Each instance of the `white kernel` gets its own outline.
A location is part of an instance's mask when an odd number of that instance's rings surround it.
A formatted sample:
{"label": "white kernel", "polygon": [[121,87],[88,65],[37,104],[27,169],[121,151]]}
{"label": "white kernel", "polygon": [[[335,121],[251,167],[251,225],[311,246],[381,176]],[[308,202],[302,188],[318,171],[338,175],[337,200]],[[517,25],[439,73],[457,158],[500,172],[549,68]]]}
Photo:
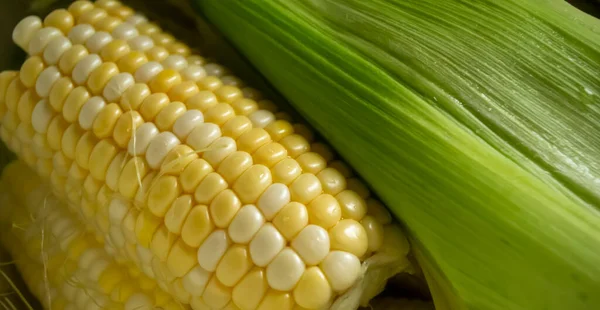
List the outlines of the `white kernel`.
{"label": "white kernel", "polygon": [[126,22],[131,24],[134,25],[138,25],[144,23],[145,23],[148,21],[146,17],[138,13],[135,14],[131,16],[126,19]]}
{"label": "white kernel", "polygon": [[144,155],[150,143],[155,136],[158,135],[159,131],[156,126],[152,123],[147,122],[143,124],[137,128],[134,135],[129,142],[128,147],[128,151],[131,156],[135,156]]}
{"label": "white kernel", "polygon": [[42,21],[39,17],[35,16],[28,16],[21,20],[15,27],[12,33],[12,38],[15,43],[24,50],[27,50],[30,42],[35,33],[42,28]]}
{"label": "white kernel", "polygon": [[141,35],[133,38],[128,41],[129,45],[130,45],[131,49],[144,52],[154,47],[154,43],[152,39],[149,37],[145,35]]}
{"label": "white kernel", "polygon": [[265,110],[258,110],[254,112],[248,115],[248,116],[252,123],[254,127],[260,128],[264,128],[268,125],[275,121],[275,116],[272,112]]}
{"label": "white kernel", "polygon": [[80,24],[75,26],[69,31],[68,38],[72,43],[73,44],[85,44],[86,41],[96,32],[94,28],[91,25],[87,24]]}
{"label": "white kernel", "polygon": [[189,65],[189,66],[180,71],[183,80],[196,82],[207,76],[206,72],[202,66],[198,65]]}
{"label": "white kernel", "polygon": [[129,202],[124,199],[116,197],[112,199],[109,204],[108,209],[109,220],[111,224],[117,226],[121,224],[132,206]]}
{"label": "white kernel", "polygon": [[263,225],[265,220],[261,212],[253,205],[244,205],[238,212],[228,227],[228,232],[231,239],[236,243],[245,244],[251,241],[254,236]]}
{"label": "white kernel", "polygon": [[169,132],[162,132],[154,137],[150,143],[146,152],[146,159],[150,167],[154,169],[158,169],[162,164],[165,158],[170,151],[176,146],[180,144],[179,140],[173,133]]}
{"label": "white kernel", "polygon": [[223,75],[224,75],[225,71],[226,71],[224,67],[218,64],[212,63],[210,63],[203,66],[208,76],[215,76],[219,77]]}
{"label": "white kernel", "polygon": [[225,253],[230,244],[230,241],[225,231],[223,230],[216,230],[209,235],[200,247],[197,254],[198,258],[199,265],[206,270],[211,272],[215,271],[219,261]]}
{"label": "white kernel", "polygon": [[286,248],[278,254],[275,258],[269,265],[266,270],[267,277],[267,281],[270,287],[276,290],[285,291],[292,290],[298,282],[303,274],[306,268],[301,258],[291,248]]}
{"label": "white kernel", "polygon": [[103,259],[99,259],[92,263],[88,272],[87,271],[87,276],[91,281],[96,282],[99,280],[102,273],[110,264],[109,260]]}
{"label": "white kernel", "polygon": [[37,94],[42,98],[48,97],[51,89],[54,84],[61,76],[60,72],[56,66],[50,66],[43,70],[39,75],[35,86]]}
{"label": "white kernel", "polygon": [[92,71],[99,67],[103,62],[100,56],[96,54],[90,54],[86,56],[76,64],[72,72],[73,81],[79,85],[83,85],[87,81]]}
{"label": "white kernel", "polygon": [[62,36],[62,32],[54,27],[47,27],[37,30],[33,35],[29,43],[28,50],[28,54],[32,56],[41,54],[50,41],[57,37]]}
{"label": "white kernel", "polygon": [[208,150],[203,153],[202,157],[214,167],[216,167],[228,156],[237,150],[237,145],[235,140],[229,137],[220,137],[210,145]]}
{"label": "white kernel", "polygon": [[82,129],[89,130],[92,128],[93,123],[97,116],[102,110],[106,105],[105,101],[102,97],[96,96],[87,100],[82,107],[79,116],[79,123]]}
{"label": "white kernel", "polygon": [[327,230],[317,225],[307,225],[295,238],[291,244],[292,248],[299,254],[307,265],[315,265],[320,263],[327,255],[330,249],[330,242]]}
{"label": "white kernel", "polygon": [[133,77],[130,73],[124,72],[125,73],[120,73],[115,76],[111,78],[105,87],[103,93],[104,98],[111,102],[118,102],[121,97],[125,91],[135,84],[135,81]]}
{"label": "white kernel", "polygon": [[135,73],[134,77],[135,77],[136,82],[141,83],[148,83],[165,68],[158,62],[151,61],[151,62],[146,63],[139,67]]}
{"label": "white kernel", "polygon": [[78,265],[80,269],[88,270],[90,266],[91,266],[93,262],[102,257],[102,250],[98,248],[91,248],[84,251],[79,258]]}
{"label": "white kernel", "polygon": [[147,309],[151,309],[155,306],[154,305],[153,301],[146,295],[141,293],[137,293],[128,298],[124,306],[124,310],[130,310]]}
{"label": "white kernel", "polygon": [[192,131],[188,136],[186,140],[187,144],[191,146],[195,150],[204,150],[212,143],[221,136],[221,132],[219,126],[213,123],[202,123],[197,126]]}
{"label": "white kernel", "polygon": [[212,274],[204,269],[198,265],[189,271],[182,279],[182,283],[184,288],[190,295],[195,296],[201,296]]}
{"label": "white kernel", "polygon": [[279,183],[275,183],[270,185],[260,197],[257,203],[258,207],[265,216],[266,220],[272,220],[281,209],[290,202],[290,193],[289,189],[286,185]]}
{"label": "white kernel", "polygon": [[115,27],[115,28],[112,33],[113,36],[118,39],[127,40],[131,39],[139,35],[139,33],[137,30],[134,25],[127,23],[123,23]]}
{"label": "white kernel", "polygon": [[204,120],[202,112],[198,110],[188,110],[176,120],[173,126],[173,131],[181,140],[185,140],[193,129],[200,124],[204,122]]}
{"label": "white kernel", "polygon": [[54,111],[48,103],[46,99],[41,99],[35,106],[32,113],[32,125],[34,129],[37,133],[44,134],[46,133],[49,125],[51,121],[54,116]]}
{"label": "white kernel", "polygon": [[350,253],[341,251],[332,251],[323,261],[320,266],[330,283],[334,291],[341,292],[351,287],[355,283],[359,276],[361,271],[361,264],[359,259],[354,255]]}
{"label": "white kernel", "polygon": [[172,69],[176,71],[179,71],[187,67],[188,65],[186,58],[180,55],[170,55],[162,61],[162,64],[164,68]]}
{"label": "white kernel", "polygon": [[43,54],[44,61],[49,65],[53,65],[57,63],[65,52],[72,47],[71,41],[65,37],[61,36],[53,39],[47,46]]}
{"label": "white kernel", "polygon": [[286,240],[271,223],[267,223],[261,227],[261,228],[251,241],[249,247],[251,257],[255,265],[262,267],[267,266],[273,259],[285,246]]}
{"label": "white kernel", "polygon": [[100,31],[95,33],[92,36],[87,39],[85,45],[89,52],[92,53],[96,53],[100,52],[100,50],[112,41],[113,41],[113,38],[108,32]]}

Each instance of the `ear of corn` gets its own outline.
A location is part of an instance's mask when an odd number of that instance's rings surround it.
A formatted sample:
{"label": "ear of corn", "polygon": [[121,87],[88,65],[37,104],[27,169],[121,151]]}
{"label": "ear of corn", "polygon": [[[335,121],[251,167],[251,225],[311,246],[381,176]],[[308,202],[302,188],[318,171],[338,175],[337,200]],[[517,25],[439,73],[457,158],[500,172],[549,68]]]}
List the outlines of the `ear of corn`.
{"label": "ear of corn", "polygon": [[[12,39],[30,55],[19,70],[0,73],[1,138],[22,161],[6,169],[7,179],[16,178],[25,164],[37,173],[56,197],[56,217],[77,216],[78,220],[50,224],[62,226],[81,221],[79,231],[87,236],[86,248],[103,254],[116,267],[107,269],[106,282],[89,283],[108,304],[127,309],[130,298],[149,307],[207,309],[354,309],[381,291],[386,279],[409,268],[407,240],[384,208],[357,177],[338,160],[328,146],[314,141],[314,133],[303,124],[292,124],[257,92],[226,72],[224,68],[191,54],[190,48],[117,1],[76,1],[66,10],[55,10],[43,19],[31,15],[16,25]],[[47,308],[55,295],[71,302],[70,289],[37,287],[35,291]],[[128,295],[115,295],[114,289],[144,279],[151,282],[155,291],[128,290]],[[29,213],[43,213],[41,194],[32,194]],[[21,198],[30,194],[17,186],[12,189]],[[39,279],[26,276],[30,285],[40,285]],[[31,271],[41,267],[33,257]],[[83,296],[74,306],[78,309],[85,303]],[[122,272],[127,269],[132,279]]]}
{"label": "ear of corn", "polygon": [[426,269],[437,306],[442,309],[591,309],[600,307],[600,251],[600,217],[597,210],[600,205],[600,74],[600,22],[560,1],[362,1],[358,0],[266,1],[197,1],[202,11],[342,154],[359,171],[414,235],[421,264]]}

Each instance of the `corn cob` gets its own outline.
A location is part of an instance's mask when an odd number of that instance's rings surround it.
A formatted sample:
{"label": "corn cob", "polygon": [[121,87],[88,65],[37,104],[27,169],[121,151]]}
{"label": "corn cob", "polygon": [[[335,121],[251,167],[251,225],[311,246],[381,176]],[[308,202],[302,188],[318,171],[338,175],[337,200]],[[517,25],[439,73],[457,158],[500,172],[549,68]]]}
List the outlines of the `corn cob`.
{"label": "corn cob", "polygon": [[[1,139],[43,178],[48,180],[55,195],[68,203],[69,209],[78,214],[118,263],[133,262],[147,276],[155,280],[160,288],[194,309],[219,309],[225,307],[248,309],[268,309],[346,307],[364,303],[382,288],[377,284],[366,287],[364,283],[379,282],[407,267],[408,244],[383,206],[371,197],[368,189],[339,162],[334,165],[332,152],[321,144],[311,144],[312,133],[304,127],[276,117],[269,101],[257,101],[260,94],[249,88],[240,91],[241,81],[223,76],[225,69],[215,64],[204,64],[203,58],[190,54],[189,48],[116,1],[76,1],[66,10],[54,11],[43,20],[28,16],[15,29],[12,39],[30,55],[19,72],[3,72],[0,76],[0,96],[3,100]],[[389,275],[364,273],[371,266],[390,269]]]}
{"label": "corn cob", "polygon": [[17,161],[12,163],[4,170],[2,177],[6,190],[12,199],[12,203],[5,206],[10,215],[4,219],[16,225],[9,232],[3,235],[2,241],[11,251],[17,265],[35,296],[40,300],[45,308],[60,309],[133,309],[148,308],[156,304],[165,309],[179,309],[175,301],[158,288],[156,283],[127,266],[118,264],[103,249],[101,244],[82,226],[63,204],[52,195],[47,185],[23,162]]}

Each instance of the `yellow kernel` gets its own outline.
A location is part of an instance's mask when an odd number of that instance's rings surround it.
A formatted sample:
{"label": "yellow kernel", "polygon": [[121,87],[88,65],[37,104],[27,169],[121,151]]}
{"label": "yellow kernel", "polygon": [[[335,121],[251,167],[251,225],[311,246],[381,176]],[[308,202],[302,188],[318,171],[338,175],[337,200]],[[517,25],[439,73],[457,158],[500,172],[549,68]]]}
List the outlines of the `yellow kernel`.
{"label": "yellow kernel", "polygon": [[62,111],[63,105],[66,99],[74,87],[73,83],[69,77],[62,77],[54,84],[49,94],[49,104],[53,107],[55,111],[60,112]]}
{"label": "yellow kernel", "polygon": [[186,45],[182,43],[177,42],[167,46],[170,53],[185,56],[189,55],[191,52],[190,48]]}
{"label": "yellow kernel", "polygon": [[171,131],[173,125],[178,118],[186,112],[186,106],[181,102],[176,101],[172,102],[163,108],[157,115],[155,120],[155,124],[160,131]]}
{"label": "yellow kernel", "polygon": [[[118,185],[119,193],[127,198],[133,198],[136,194],[138,192],[140,180],[144,178],[148,174],[149,168],[146,162],[143,158],[139,157],[133,157],[125,164],[123,168],[119,177]],[[147,186],[144,191],[148,191],[151,189]]]}
{"label": "yellow kernel", "polygon": [[126,72],[132,74],[136,72],[139,67],[148,62],[148,58],[144,52],[138,51],[131,51],[120,58],[117,62],[118,67],[121,72]]}
{"label": "yellow kernel", "polygon": [[28,89],[23,85],[19,79],[14,79],[8,86],[4,100],[4,104],[8,111],[17,112],[17,106],[19,101],[23,95]]}
{"label": "yellow kernel", "polygon": [[254,128],[249,131],[241,135],[237,140],[238,144],[238,150],[245,151],[249,153],[253,153],[259,148],[267,143],[271,142],[271,138],[267,131],[261,128]]}
{"label": "yellow kernel", "polygon": [[236,151],[223,160],[217,171],[227,182],[231,184],[239,178],[245,171],[251,167],[253,163],[251,155],[246,152]]}
{"label": "yellow kernel", "polygon": [[257,310],[269,310],[273,309],[284,310],[292,310],[294,305],[293,296],[288,292],[284,292],[271,289],[267,293],[266,295],[259,305]]}
{"label": "yellow kernel", "polygon": [[296,159],[302,168],[303,171],[309,173],[313,174],[317,174],[328,166],[324,158],[318,154],[313,152],[309,152],[301,155]]}
{"label": "yellow kernel", "polygon": [[110,140],[104,139],[97,144],[94,148],[90,156],[90,161],[94,164],[90,166],[90,173],[96,180],[103,181],[105,180],[107,170],[114,157],[116,156],[118,151],[118,147]]}
{"label": "yellow kernel", "polygon": [[137,111],[142,103],[147,97],[151,95],[151,92],[147,84],[143,83],[137,83],[125,91],[121,97],[120,102],[122,108],[126,111],[131,111],[129,110]]}
{"label": "yellow kernel", "polygon": [[246,246],[238,245],[234,245],[229,248],[220,261],[215,272],[217,278],[223,285],[231,287],[236,285],[252,267],[253,265],[248,248]]}
{"label": "yellow kernel", "polygon": [[173,276],[178,277],[182,277],[191,269],[198,264],[197,257],[197,249],[187,246],[181,238],[173,245],[167,259],[167,266]]}
{"label": "yellow kernel", "polygon": [[140,34],[145,35],[150,35],[161,31],[160,27],[153,23],[147,22],[149,23],[144,23],[137,26],[137,28]]}
{"label": "yellow kernel", "polygon": [[212,220],[217,227],[222,228],[227,228],[241,207],[241,202],[232,190],[224,190],[216,196],[210,205],[210,213]]}
{"label": "yellow kernel", "polygon": [[181,83],[182,81],[181,75],[176,71],[172,69],[165,69],[157,75],[150,81],[149,86],[152,91],[156,93],[166,93],[174,86]]}
{"label": "yellow kernel", "polygon": [[185,81],[180,84],[172,87],[168,94],[169,98],[173,101],[179,101],[184,102],[199,92],[198,86],[192,81]]}
{"label": "yellow kernel", "polygon": [[192,208],[193,199],[191,195],[183,195],[176,199],[171,206],[165,215],[164,221],[166,226],[169,231],[175,234],[180,234],[185,221]]}
{"label": "yellow kernel", "polygon": [[136,129],[143,124],[143,120],[141,116],[138,112],[134,111],[127,111],[120,116],[116,122],[113,132],[112,136],[118,146],[122,148],[126,148],[135,130]]}
{"label": "yellow kernel", "polygon": [[330,162],[328,166],[336,170],[345,178],[349,178],[353,176],[353,173],[350,167],[342,161],[340,160],[335,160]]}
{"label": "yellow kernel", "polygon": [[33,56],[28,58],[23,64],[19,72],[19,76],[21,81],[26,88],[34,88],[38,77],[41,72],[45,69],[44,63],[41,57],[37,56]]}
{"label": "yellow kernel", "polygon": [[303,137],[297,134],[293,134],[283,138],[279,141],[288,151],[289,157],[296,158],[301,155],[305,153],[310,151],[310,146],[307,140]]}
{"label": "yellow kernel", "polygon": [[53,27],[59,29],[63,34],[67,35],[74,24],[74,19],[72,15],[67,10],[63,9],[57,9],[50,13],[44,20],[44,27]]}
{"label": "yellow kernel", "polygon": [[224,103],[220,103],[210,108],[204,112],[205,121],[207,122],[214,123],[220,126],[224,124],[233,117],[236,115],[233,109],[229,104]]}
{"label": "yellow kernel", "polygon": [[107,16],[107,12],[105,10],[98,8],[94,8],[85,12],[81,12],[83,13],[77,17],[77,24],[88,24],[93,25],[99,21]]}
{"label": "yellow kernel", "polygon": [[87,81],[87,85],[92,94],[97,95],[101,95],[103,91],[105,86],[111,78],[120,73],[116,64],[112,62],[106,62],[102,64],[91,73]]}
{"label": "yellow kernel", "polygon": [[341,220],[342,212],[340,206],[337,200],[332,196],[328,194],[323,194],[314,199],[307,207],[309,220],[310,223],[320,226],[326,229],[330,228],[337,224]]}
{"label": "yellow kernel", "polygon": [[307,208],[303,204],[296,202],[291,202],[284,206],[281,210],[275,217],[273,220],[273,224],[279,231],[287,240],[292,240],[304,227],[308,225],[309,221],[309,214]]}
{"label": "yellow kernel", "polygon": [[361,225],[362,225],[366,233],[368,241],[368,251],[373,252],[377,251],[382,246],[384,238],[384,230],[383,225],[372,216],[369,215],[364,217],[361,221]]}
{"label": "yellow kernel", "polygon": [[165,47],[159,46],[154,46],[145,53],[148,55],[149,60],[159,62],[161,62],[170,55],[168,51]]}
{"label": "yellow kernel", "polygon": [[215,90],[215,93],[217,97],[220,102],[226,102],[228,103],[233,102],[239,99],[243,98],[242,92],[239,88],[232,86],[224,85]]}
{"label": "yellow kernel", "polygon": [[384,225],[390,224],[392,220],[392,218],[390,214],[382,203],[377,200],[373,199],[369,199],[366,201],[367,207],[367,214],[371,215],[377,219],[377,221]]}
{"label": "yellow kernel", "polygon": [[359,221],[365,216],[367,212],[367,208],[366,203],[356,192],[349,190],[345,190],[336,195],[336,199],[337,199],[340,205],[342,212],[342,217],[345,219],[353,219]]}
{"label": "yellow kernel", "polygon": [[215,91],[223,85],[221,81],[218,77],[212,76],[207,76],[198,81],[197,84],[201,90]]}
{"label": "yellow kernel", "polygon": [[346,180],[342,174],[338,171],[332,168],[326,168],[317,174],[317,178],[318,177],[322,185],[324,192],[332,195],[336,195],[346,189]]}
{"label": "yellow kernel", "polygon": [[70,125],[65,121],[61,115],[56,115],[50,123],[48,127],[47,135],[48,139],[48,145],[55,151],[61,150],[62,146],[62,139],[65,132]]}
{"label": "yellow kernel", "polygon": [[76,146],[78,142],[85,132],[80,128],[78,124],[71,124],[65,132],[61,141],[62,146],[62,150],[67,157],[71,159],[75,159]]}
{"label": "yellow kernel", "polygon": [[123,19],[125,19],[133,15],[134,11],[130,8],[125,6],[120,6],[118,7],[112,7],[108,9],[107,10],[110,15]]}
{"label": "yellow kernel", "polygon": [[260,165],[253,165],[241,175],[233,185],[233,189],[243,203],[253,203],[257,201],[260,196],[272,182],[272,178],[270,170],[266,166]]}
{"label": "yellow kernel", "polygon": [[256,309],[262,299],[265,295],[269,287],[266,278],[266,273],[264,269],[254,267],[247,275],[246,274],[234,288],[232,292],[232,301],[242,310]]}
{"label": "yellow kernel", "polygon": [[228,185],[224,179],[217,173],[211,172],[203,179],[195,190],[194,197],[197,203],[204,204],[208,204],[222,191],[226,189]]}
{"label": "yellow kernel", "polygon": [[277,164],[272,168],[273,181],[277,183],[281,183],[287,185],[291,183],[299,177],[302,172],[302,170],[300,166],[296,160],[289,158],[283,160]]}
{"label": "yellow kernel", "polygon": [[340,221],[329,231],[331,248],[333,250],[338,250],[347,252],[353,254],[358,257],[362,257],[366,252],[368,248],[368,240],[366,232],[363,226],[355,220],[349,219],[345,219]]}
{"label": "yellow kernel", "polygon": [[251,130],[252,128],[252,124],[250,120],[246,116],[238,115],[230,119],[222,126],[221,130],[224,136],[232,137],[233,139],[237,139],[243,134]]}
{"label": "yellow kernel", "polygon": [[145,121],[149,122],[154,120],[154,119],[162,109],[166,107],[170,102],[170,101],[167,95],[163,93],[153,93],[144,99],[140,107],[139,111]]}
{"label": "yellow kernel", "polygon": [[291,196],[293,201],[297,201],[301,203],[307,203],[311,201],[317,197],[322,191],[321,183],[317,177],[312,174],[306,173],[301,175],[294,181],[290,187]]}
{"label": "yellow kernel", "polygon": [[210,91],[203,90],[205,91],[200,91],[189,98],[185,102],[188,109],[194,109],[199,110],[203,112],[218,104],[216,96]]}
{"label": "yellow kernel", "polygon": [[262,164],[268,167],[272,167],[279,162],[286,158],[287,158],[287,151],[281,144],[277,143],[269,143],[264,145],[258,149],[254,155],[254,159],[257,164]]}
{"label": "yellow kernel", "polygon": [[[18,102],[16,111],[20,121],[24,123],[31,123],[33,110],[35,106],[39,101],[40,99],[34,90],[30,89],[25,92],[21,97]],[[1,102],[0,105],[4,105]]]}
{"label": "yellow kernel", "polygon": [[214,229],[214,226],[209,213],[207,206],[203,205],[196,205],[189,213],[185,221],[181,230],[181,239],[188,245],[195,248],[199,247],[202,243]]}
{"label": "yellow kernel", "polygon": [[64,53],[61,57],[59,61],[58,66],[61,72],[65,75],[70,76],[74,68],[79,61],[86,57],[89,53],[87,49],[83,45],[77,44],[79,45],[74,45]]}
{"label": "yellow kernel", "polygon": [[174,42],[175,38],[171,35],[167,33],[163,32],[159,32],[152,34],[151,37],[156,43],[157,44],[165,46],[173,42]]}
{"label": "yellow kernel", "polygon": [[85,103],[90,97],[90,95],[87,91],[85,87],[80,86],[73,89],[66,99],[62,110],[63,116],[66,121],[70,123],[74,123],[77,122],[80,110]]}
{"label": "yellow kernel", "polygon": [[213,168],[205,160],[201,159],[196,159],[186,166],[186,167],[180,176],[180,180],[183,190],[187,193],[193,193],[206,176],[213,172]]}
{"label": "yellow kernel", "polygon": [[366,199],[370,196],[370,192],[368,188],[360,179],[356,178],[349,178],[351,179],[347,179],[347,189],[356,192],[361,198]]}
{"label": "yellow kernel", "polygon": [[144,247],[149,247],[154,234],[162,222],[161,219],[153,215],[150,211],[146,209],[141,212],[136,220],[135,231],[137,239],[140,245]]}
{"label": "yellow kernel", "polygon": [[227,305],[231,299],[232,289],[222,284],[216,277],[212,277],[208,283],[202,296],[203,299],[206,304],[213,309],[220,309]]}
{"label": "yellow kernel", "polygon": [[123,22],[122,20],[116,17],[111,16],[107,16],[101,19],[100,19],[93,25],[96,30],[99,31],[111,32],[119,25]]}
{"label": "yellow kernel", "polygon": [[149,190],[149,193],[147,202],[148,208],[152,213],[158,217],[164,217],[164,216],[173,202],[181,193],[181,189],[177,178],[173,176],[161,176],[154,182]]}
{"label": "yellow kernel", "polygon": [[177,239],[177,235],[174,234],[168,231],[166,227],[163,225],[157,229],[157,230],[154,234],[150,245],[150,249],[153,254],[162,262],[166,262],[170,251]]}
{"label": "yellow kernel", "polygon": [[293,292],[294,297],[296,304],[307,309],[321,309],[327,305],[333,296],[333,291],[327,279],[319,267],[314,266],[308,268],[304,273]]}
{"label": "yellow kernel", "polygon": [[129,53],[130,49],[129,45],[126,41],[119,39],[114,40],[103,47],[100,54],[103,60],[109,62],[117,62],[121,58]]}
{"label": "yellow kernel", "polygon": [[241,98],[232,102],[231,105],[234,109],[236,114],[240,115],[244,115],[246,116],[257,110],[258,110],[258,106],[256,102],[254,100],[245,98]]}
{"label": "yellow kernel", "polygon": [[93,124],[93,131],[96,136],[100,138],[106,138],[112,136],[116,123],[123,113],[121,109],[118,104],[114,103],[110,103],[102,109],[102,110],[97,116]]}
{"label": "yellow kernel", "polygon": [[69,13],[71,13],[73,17],[77,18],[78,17],[84,13],[93,9],[94,8],[94,4],[89,1],[74,1],[68,8]]}
{"label": "yellow kernel", "polygon": [[75,151],[75,159],[78,164],[83,168],[89,170],[89,159],[92,151],[95,146],[99,141],[91,132],[87,132],[83,134],[83,135],[77,143]]}

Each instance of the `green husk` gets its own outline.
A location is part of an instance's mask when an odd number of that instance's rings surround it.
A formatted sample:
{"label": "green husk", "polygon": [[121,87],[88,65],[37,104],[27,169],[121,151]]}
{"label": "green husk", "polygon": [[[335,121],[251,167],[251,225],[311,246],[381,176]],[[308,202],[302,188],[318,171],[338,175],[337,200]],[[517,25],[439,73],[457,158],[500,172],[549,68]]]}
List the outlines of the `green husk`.
{"label": "green husk", "polygon": [[320,133],[352,164],[409,230],[418,260],[427,276],[437,309],[599,309],[600,301],[600,22],[559,0],[311,0],[227,1],[195,0],[203,14],[218,27]]}

